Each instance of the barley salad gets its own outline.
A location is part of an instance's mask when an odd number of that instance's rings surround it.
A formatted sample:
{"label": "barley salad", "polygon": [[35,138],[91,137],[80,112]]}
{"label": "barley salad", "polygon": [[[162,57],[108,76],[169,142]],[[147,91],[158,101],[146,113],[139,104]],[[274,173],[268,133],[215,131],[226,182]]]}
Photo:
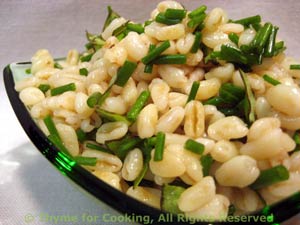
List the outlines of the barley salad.
{"label": "barley salad", "polygon": [[298,131],[300,127],[300,90],[299,86],[300,63],[284,54],[285,43],[277,38],[278,27],[271,23],[262,21],[261,16],[257,15],[236,20],[231,20],[223,9],[215,8],[210,11],[203,5],[190,11],[176,1],[162,1],[151,13],[149,20],[141,24],[125,19],[108,6],[108,15],[101,34],[85,33],[88,41],[84,54],[74,49],[70,50],[65,59],[55,61],[47,49],[40,49],[33,55],[28,77],[15,85],[21,99],[38,125],[52,143],[70,158],[113,187],[144,203],[171,213],[182,213],[189,217],[200,218],[209,216],[217,220],[222,216],[246,214],[283,199],[300,190],[300,139]]}

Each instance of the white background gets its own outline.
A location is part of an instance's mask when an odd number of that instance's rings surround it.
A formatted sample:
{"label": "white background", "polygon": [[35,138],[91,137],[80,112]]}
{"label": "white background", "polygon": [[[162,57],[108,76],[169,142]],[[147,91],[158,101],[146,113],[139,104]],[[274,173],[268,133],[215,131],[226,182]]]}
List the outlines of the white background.
{"label": "white background", "polygon": [[[99,216],[104,213],[115,213],[108,208],[99,204],[99,202],[82,192],[61,174],[37,151],[23,131],[16,118],[9,103],[4,88],[3,79],[1,75],[0,88],[0,180],[0,225],[33,224],[54,224],[54,222],[39,222],[39,214],[80,216],[84,213],[94,216]],[[65,55],[69,49],[74,48],[83,51],[85,42],[85,30],[95,33],[100,32],[104,20],[106,16],[106,6],[110,5],[123,16],[134,21],[142,22],[147,18],[158,1],[129,0],[125,1],[119,0],[112,1],[104,0],[100,1],[90,0],[50,0],[28,0],[24,1],[16,0],[0,0],[0,65],[1,69],[12,62],[28,61],[37,49],[44,48],[49,49],[54,57],[60,57]],[[257,14],[263,15],[263,20],[272,22],[280,27],[279,36],[286,41],[289,54],[295,57],[300,56],[300,27],[298,23],[300,18],[300,1],[294,0],[277,1],[224,0],[186,1],[180,1],[190,10],[201,4],[207,4],[211,10],[215,6],[220,6],[228,11],[229,18],[236,19]],[[24,217],[28,214],[34,215],[34,221],[26,224]],[[285,224],[300,225],[300,218],[294,220]],[[109,224],[98,219],[98,224]]]}

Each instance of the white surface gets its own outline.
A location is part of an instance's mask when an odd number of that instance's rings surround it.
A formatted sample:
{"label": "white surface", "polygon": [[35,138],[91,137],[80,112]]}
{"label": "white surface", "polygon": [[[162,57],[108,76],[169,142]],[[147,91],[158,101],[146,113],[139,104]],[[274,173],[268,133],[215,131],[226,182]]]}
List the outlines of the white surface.
{"label": "white surface", "polygon": [[[95,217],[107,212],[114,213],[108,209],[81,192],[58,172],[32,145],[19,124],[14,114],[4,91],[3,79],[1,75],[0,88],[1,105],[0,110],[0,136],[1,140],[0,159],[0,225],[33,224],[55,224],[55,222],[41,222],[39,217],[40,213],[57,216],[62,215],[74,215],[80,217],[84,212]],[[47,1],[29,0],[25,1],[9,0],[0,0],[0,19],[1,23],[0,32],[0,66],[2,70],[8,63],[19,61],[28,61],[35,51],[40,48],[48,48],[55,58],[65,55],[68,50],[72,48],[82,50],[85,43],[84,33],[86,29],[95,33],[99,31],[106,16],[106,5],[111,5],[118,12],[125,17],[140,22],[147,18],[150,12],[155,6],[158,1],[145,1],[139,0],[123,1],[119,0],[113,1],[104,0],[100,1],[91,0],[87,1],[81,0]],[[300,16],[300,1],[293,0],[279,1],[274,2],[270,0],[262,1],[207,0],[200,3],[207,4],[210,9],[216,6],[221,6],[229,12],[230,17],[234,19],[257,14],[262,14],[265,21],[271,21],[280,27],[279,35],[289,46],[288,52],[293,56],[299,56],[300,42],[300,27],[298,23]],[[195,8],[200,2],[196,0],[182,2],[189,9]],[[27,214],[34,216],[34,220],[26,223],[25,218]],[[286,224],[300,225],[299,218]],[[98,219],[96,224],[108,224]]]}

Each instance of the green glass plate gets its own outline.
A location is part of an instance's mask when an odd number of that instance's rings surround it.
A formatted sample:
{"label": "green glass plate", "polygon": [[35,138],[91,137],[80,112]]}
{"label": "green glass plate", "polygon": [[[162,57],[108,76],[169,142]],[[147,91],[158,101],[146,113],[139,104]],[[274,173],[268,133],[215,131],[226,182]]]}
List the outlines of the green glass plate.
{"label": "green glass plate", "polygon": [[[150,219],[148,224],[190,224],[194,221],[189,221],[181,216],[173,215],[172,217],[167,213],[146,205],[115,189],[110,186],[96,177],[72,160],[53,145],[35,123],[28,112],[26,108],[19,98],[19,94],[14,88],[15,82],[32,75],[26,74],[25,70],[31,67],[30,61],[29,62],[15,63],[6,66],[3,72],[6,91],[13,109],[20,123],[28,136],[37,148],[62,174],[68,177],[93,196],[114,209],[124,214],[137,216],[134,218],[144,218],[134,222],[146,223],[146,219]],[[236,223],[237,224],[252,224],[256,223],[254,219],[260,217],[265,218],[265,222],[261,221],[257,224],[278,224],[292,217],[300,212],[300,191],[293,195],[273,205],[264,207],[262,210],[254,212],[248,215],[237,217],[230,217],[227,222],[220,221],[214,222],[204,222],[204,221],[192,223],[200,225],[209,224],[220,225]],[[252,216],[251,222],[245,222]]]}

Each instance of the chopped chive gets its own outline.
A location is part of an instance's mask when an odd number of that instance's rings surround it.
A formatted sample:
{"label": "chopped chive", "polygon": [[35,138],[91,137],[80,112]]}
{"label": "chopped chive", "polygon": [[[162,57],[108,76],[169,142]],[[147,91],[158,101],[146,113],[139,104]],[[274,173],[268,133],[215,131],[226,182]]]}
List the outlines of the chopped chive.
{"label": "chopped chive", "polygon": [[99,145],[91,143],[89,143],[89,142],[85,144],[87,148],[103,152],[111,154],[112,152],[110,150],[103,147]]}
{"label": "chopped chive", "polygon": [[127,22],[123,24],[119,27],[114,30],[112,34],[112,35],[117,37],[118,36],[123,33],[124,33],[127,28],[127,26],[128,20]]}
{"label": "chopped chive", "polygon": [[257,15],[253,16],[241,19],[234,21],[232,22],[235,23],[242,24],[242,25],[247,27],[252,24],[259,24],[261,21],[261,17],[260,15]]}
{"label": "chopped chive", "polygon": [[79,70],[79,74],[85,76],[89,75],[88,74],[88,70],[85,68],[80,68]]}
{"label": "chopped chive", "polygon": [[278,55],[279,54],[285,50],[286,50],[286,46],[285,48],[284,43],[283,41],[279,41],[281,42],[277,42],[275,45],[274,50],[274,56]]}
{"label": "chopped chive", "polygon": [[198,81],[194,81],[191,88],[187,101],[187,103],[195,99],[196,96],[200,85],[200,82]]}
{"label": "chopped chive", "polygon": [[89,97],[87,100],[87,104],[90,108],[94,108],[97,104],[98,105],[100,99],[103,95],[99,92],[96,92],[94,93],[90,96]]}
{"label": "chopped chive", "polygon": [[238,45],[239,40],[239,36],[235,33],[233,33],[233,32],[229,34],[228,37],[234,44]]}
{"label": "chopped chive", "polygon": [[124,32],[119,34],[119,35],[116,36],[119,41],[120,41],[129,33],[126,33],[126,29]]}
{"label": "chopped chive", "polygon": [[[145,65],[144,72],[147,73],[152,73],[153,68],[153,64],[152,63],[148,63],[150,64]],[[149,46],[149,52],[155,49],[155,45],[151,44]]]}
{"label": "chopped chive", "polygon": [[136,101],[128,112],[126,116],[130,122],[131,121],[134,122],[137,118],[140,112],[148,100],[150,96],[150,91],[146,90],[142,92],[141,93],[138,97]]}
{"label": "chopped chive", "polygon": [[88,50],[92,49],[94,46],[91,42],[89,42],[85,44],[85,48]]}
{"label": "chopped chive", "polygon": [[211,155],[202,155],[200,159],[201,162],[203,175],[204,177],[209,175],[210,169],[213,162],[213,157],[212,159]]}
{"label": "chopped chive", "polygon": [[221,53],[220,51],[213,51],[209,53],[208,53],[204,60],[205,65],[206,64],[210,61],[216,60],[216,59],[220,57]]}
{"label": "chopped chive", "polygon": [[[231,83],[225,83],[223,84],[222,85],[220,89],[220,95],[223,97],[222,95],[223,91],[226,91],[231,93],[236,96],[239,102],[245,95],[245,90],[242,88]],[[229,101],[233,101],[231,98]]]}
{"label": "chopped chive", "polygon": [[101,36],[92,34],[87,31],[86,32],[86,37],[89,42],[84,46],[89,50],[90,49],[94,49],[95,51],[101,48],[105,44],[105,40],[103,40],[103,38]]}
{"label": "chopped chive", "polygon": [[279,28],[275,26],[273,26],[272,29],[271,34],[270,34],[266,49],[264,53],[264,56],[269,57],[275,56],[274,55],[276,40],[277,33]]}
{"label": "chopped chive", "polygon": [[91,32],[86,31],[86,37],[90,44],[91,43],[92,45],[91,41],[92,43],[95,39],[100,38],[101,40],[100,36],[93,34],[89,33]]}
{"label": "chopped chive", "polygon": [[261,53],[267,42],[272,31],[272,29],[273,25],[270,23],[265,23],[263,27],[257,32],[252,42],[251,41],[251,46],[256,49],[259,53]]}
{"label": "chopped chive", "polygon": [[83,56],[81,56],[80,61],[83,62],[89,62],[91,59],[94,53],[91,53]]}
{"label": "chopped chive", "polygon": [[174,214],[178,214],[182,213],[178,206],[178,201],[181,195],[186,189],[180,186],[171,185],[167,184],[168,185],[164,185],[162,189],[162,195],[161,202],[162,200],[161,206],[164,211]]}
{"label": "chopped chive", "polygon": [[96,35],[91,33],[86,30],[85,33],[86,31],[86,37],[89,42],[93,41],[93,40],[99,36]]}
{"label": "chopped chive", "polygon": [[144,72],[144,73],[148,73],[151,74],[153,70],[153,64],[150,63],[150,64],[145,65]]}
{"label": "chopped chive", "polygon": [[131,122],[127,120],[127,118],[121,115],[109,112],[102,109],[96,109],[96,112],[103,118],[107,119],[109,121],[117,121],[126,123],[128,126],[130,123]]}
{"label": "chopped chive", "polygon": [[263,52],[262,52],[257,55],[258,54],[244,54],[247,59],[248,63],[248,64],[243,67],[244,66],[240,67],[243,68],[246,72],[250,72],[251,70],[250,66],[251,67],[253,65],[261,65],[262,63],[263,56]]}
{"label": "chopped chive", "polygon": [[244,110],[243,110],[245,99],[245,90],[240,87],[234,85],[230,83],[224,83],[220,88],[219,92],[219,96],[217,96],[207,100],[207,101],[203,102],[204,105],[210,104],[211,105],[215,105],[219,111],[223,113],[226,116],[233,116],[243,117]]}
{"label": "chopped chive", "polygon": [[163,156],[165,141],[165,134],[162,132],[158,132],[156,136],[156,140],[154,156],[154,161],[159,161],[163,160]]}
{"label": "chopped chive", "polygon": [[[93,38],[92,45],[93,43],[93,47],[95,51],[103,47],[104,44],[106,43],[105,40],[104,40],[100,37],[97,36],[94,40]],[[90,61],[89,59],[88,61]],[[92,55],[91,56],[92,58]]]}
{"label": "chopped chive", "polygon": [[236,104],[242,100],[245,96],[245,92],[243,88],[240,87],[230,83],[224,83],[221,87],[219,91],[219,95],[225,102],[230,104],[231,103]]}
{"label": "chopped chive", "polygon": [[199,24],[195,27],[194,32],[196,32],[196,31],[200,32],[204,29],[205,25],[202,23],[200,24]]}
{"label": "chopped chive", "polygon": [[95,140],[96,138],[97,128],[95,128],[89,132],[86,133],[86,139],[84,140]]}
{"label": "chopped chive", "polygon": [[148,54],[156,48],[154,44],[151,44],[149,45]]}
{"label": "chopped chive", "polygon": [[49,140],[61,151],[67,155],[70,156],[70,154],[68,150],[64,145],[61,140],[59,136],[55,134],[50,134],[48,137]]}
{"label": "chopped chive", "polygon": [[261,27],[256,33],[255,37],[254,38],[250,44],[250,48],[254,48],[257,47],[258,43],[260,42],[263,31],[263,27]]}
{"label": "chopped chive", "polygon": [[144,142],[146,144],[144,145],[151,148],[151,149],[155,146],[156,142],[156,138],[157,139],[154,135],[153,137],[147,138],[146,138]]}
{"label": "chopped chive", "polygon": [[149,47],[148,53],[152,52],[151,51],[155,49],[155,45],[154,44],[150,44]]}
{"label": "chopped chive", "polygon": [[142,141],[140,138],[136,137],[125,136],[127,137],[120,139],[122,140],[111,141],[106,143],[107,147],[119,157],[119,158],[124,159],[129,151],[130,151]]}
{"label": "chopped chive", "polygon": [[97,106],[101,106],[103,104],[107,97],[109,97],[109,96],[111,92],[112,85],[110,86],[109,87],[109,88],[102,94],[98,100],[97,105]]}
{"label": "chopped chive", "polygon": [[[262,63],[263,58],[264,48],[260,54],[259,54],[257,59],[254,61],[257,62],[258,65],[261,65]],[[251,61],[248,56],[248,61],[250,62]]]}
{"label": "chopped chive", "polygon": [[180,9],[176,9],[168,8],[164,13],[165,17],[169,19],[176,19],[183,20],[181,19],[185,18],[186,14],[186,10]]}
{"label": "chopped chive", "polygon": [[86,33],[86,37],[89,42],[88,45],[89,43],[92,44],[90,42],[94,40],[97,36],[98,35],[92,34],[86,30],[85,33]]}
{"label": "chopped chive", "polygon": [[246,95],[245,108],[244,113],[245,111],[245,116],[248,122],[251,124],[255,121],[255,98],[250,85],[247,77],[245,73],[240,69],[239,70],[240,74],[245,87]]}
{"label": "chopped chive", "polygon": [[63,69],[63,67],[57,62],[54,63],[54,68],[61,69]]}
{"label": "chopped chive", "polygon": [[165,41],[160,45],[151,51],[149,51],[149,53],[144,57],[143,57],[141,61],[146,65],[153,61],[156,58],[163,52],[168,48],[170,47],[170,41],[166,40],[168,41]]}
{"label": "chopped chive", "polygon": [[122,67],[119,69],[117,73],[117,77],[114,83],[116,85],[123,87],[126,83],[130,77],[133,73],[137,66],[137,63],[126,60]]}
{"label": "chopped chive", "polygon": [[264,76],[263,74],[263,79],[267,82],[275,86],[279,84],[281,84],[281,82],[277,81],[279,80],[274,79],[268,75],[266,73]]}
{"label": "chopped chive", "polygon": [[184,148],[192,152],[197,154],[202,155],[203,151],[204,153],[205,147],[202,143],[200,143],[191,139],[189,139],[185,142],[184,147]]}
{"label": "chopped chive", "polygon": [[280,41],[280,42],[275,43],[275,51],[277,51],[283,48],[284,48],[284,41]]}
{"label": "chopped chive", "polygon": [[25,71],[26,74],[31,74],[31,68],[27,68]]}
{"label": "chopped chive", "polygon": [[202,14],[201,14],[198,16],[193,17],[187,24],[189,26],[187,27],[194,28],[199,25],[202,24],[202,23],[206,17],[206,14],[204,13]]}
{"label": "chopped chive", "polygon": [[223,60],[225,60],[229,62],[233,62],[243,64],[247,64],[248,62],[247,58],[246,58],[240,50],[236,48],[229,45],[222,45],[221,47],[220,56],[219,58]]}
{"label": "chopped chive", "polygon": [[299,131],[296,131],[293,136],[293,139],[297,145],[300,145],[300,140]]}
{"label": "chopped chive", "polygon": [[128,23],[127,25],[127,29],[131,31],[133,31],[139,33],[139,34],[144,33],[144,28],[142,24],[140,24]]}
{"label": "chopped chive", "polygon": [[210,105],[219,106],[219,105],[227,103],[228,102],[224,101],[224,99],[219,96],[215,97],[214,97],[207,100],[202,103],[205,105]]}
{"label": "chopped chive", "polygon": [[130,31],[127,29],[127,25],[128,21],[126,23],[122,25],[113,32],[113,36],[117,37],[117,38],[120,42],[123,38],[127,36]]}
{"label": "chopped chive", "polygon": [[159,13],[155,18],[155,20],[156,22],[168,25],[172,25],[177,24],[181,22],[181,19],[171,19],[166,17],[165,14],[166,13]]}
{"label": "chopped chive", "polygon": [[298,145],[296,145],[296,146],[293,151],[292,151],[289,153],[290,155],[296,152],[300,152],[300,146]]}
{"label": "chopped chive", "polygon": [[196,32],[195,35],[195,39],[190,51],[192,53],[196,53],[198,51],[200,44],[201,40],[201,36],[202,36],[200,32]]}
{"label": "chopped chive", "polygon": [[261,23],[254,23],[250,25],[252,26],[252,27],[257,33],[262,27]]}
{"label": "chopped chive", "polygon": [[54,122],[49,114],[43,120],[49,132],[48,139],[61,151],[70,156],[69,150],[65,147],[58,132]]}
{"label": "chopped chive", "polygon": [[[219,96],[214,97],[207,100],[202,103],[205,105],[213,105],[217,106],[218,110],[223,110],[228,111],[228,113],[236,111],[235,106],[245,98],[245,93],[244,89],[241,88],[230,83],[224,83],[221,87],[219,91]],[[234,107],[234,110],[232,111],[231,107]]]}
{"label": "chopped chive", "polygon": [[290,70],[300,70],[300,64],[292,64],[294,65],[290,65]]}
{"label": "chopped chive", "polygon": [[289,171],[283,165],[279,165],[269,169],[261,171],[260,175],[259,176],[256,181],[252,184],[249,186],[253,189],[260,189],[289,179]]}
{"label": "chopped chive", "polygon": [[188,17],[192,19],[192,18],[197,17],[205,12],[207,8],[207,6],[203,5],[199,7],[194,10],[188,14]]}
{"label": "chopped chive", "polygon": [[267,23],[263,26],[262,31],[262,33],[260,37],[259,36],[259,40],[257,46],[258,51],[261,52],[263,51],[263,49],[267,43],[271,34],[273,26],[271,23]]}
{"label": "chopped chive", "polygon": [[86,137],[86,133],[80,128],[76,130],[76,133],[78,141],[81,143],[84,141],[85,141]]}
{"label": "chopped chive", "polygon": [[41,84],[37,87],[44,93],[45,93],[51,88],[49,84]]}
{"label": "chopped chive", "polygon": [[103,30],[101,31],[104,31],[107,26],[109,26],[110,23],[115,19],[120,17],[119,14],[118,14],[114,11],[112,10],[111,6],[107,6],[108,14],[103,26]]}
{"label": "chopped chive", "polygon": [[76,89],[76,87],[75,83],[71,83],[61,86],[51,89],[51,96],[55,96],[63,93],[69,91],[75,91]]}
{"label": "chopped chive", "polygon": [[240,100],[239,98],[229,91],[225,90],[220,88],[219,94],[223,101],[230,104],[231,103],[235,104],[239,102]]}
{"label": "chopped chive", "polygon": [[95,157],[86,157],[80,156],[77,156],[73,157],[73,160],[77,163],[81,165],[91,166],[95,166],[97,163],[97,158]]}
{"label": "chopped chive", "polygon": [[238,115],[239,113],[239,109],[235,107],[236,108],[223,108],[217,109],[221,112],[226,116],[231,116]]}
{"label": "chopped chive", "polygon": [[58,137],[59,141],[60,140],[60,136],[56,128],[54,121],[53,121],[51,116],[49,115],[47,115],[43,120],[50,134],[50,135],[54,135]]}
{"label": "chopped chive", "polygon": [[149,25],[154,21],[152,20],[148,20],[144,22],[144,27],[145,27]]}
{"label": "chopped chive", "polygon": [[148,170],[149,166],[149,161],[150,163],[151,158],[150,154],[147,154],[144,159],[143,167],[137,178],[134,181],[134,188],[138,186],[139,186],[140,183],[143,179],[145,175]]}
{"label": "chopped chive", "polygon": [[[174,55],[164,55],[158,56],[154,61],[153,59],[153,64],[185,64],[187,59],[186,56],[187,55],[181,54],[176,54]],[[155,51],[154,49],[153,51]]]}

